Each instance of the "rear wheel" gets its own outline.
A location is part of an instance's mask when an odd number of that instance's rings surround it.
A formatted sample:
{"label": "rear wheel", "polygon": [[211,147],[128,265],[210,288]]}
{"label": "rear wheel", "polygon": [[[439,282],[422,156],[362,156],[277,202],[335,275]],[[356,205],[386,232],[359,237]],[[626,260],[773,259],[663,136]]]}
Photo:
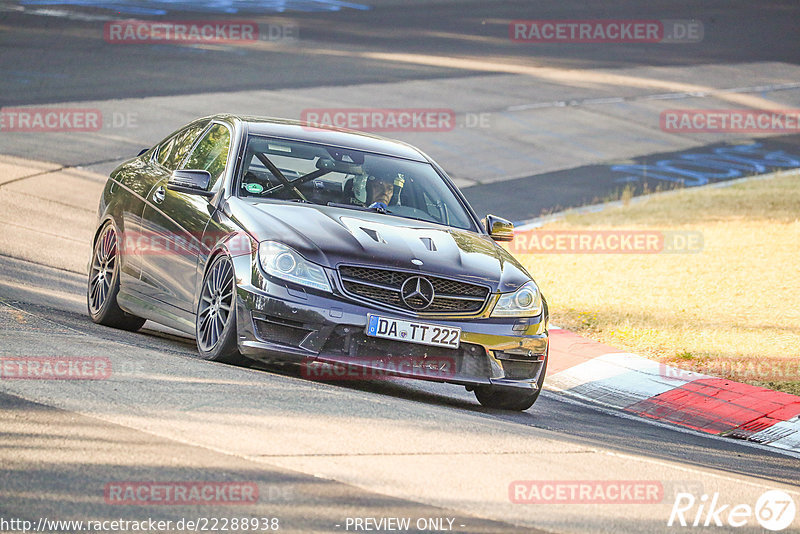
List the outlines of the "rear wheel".
{"label": "rear wheel", "polygon": [[108,221],[103,227],[95,243],[89,275],[87,293],[87,306],[90,317],[96,323],[125,330],[136,331],[145,323],[145,319],[124,312],[118,305],[117,298],[119,291],[119,251],[117,235],[114,225]]}
{"label": "rear wheel", "polygon": [[224,253],[214,259],[204,278],[196,316],[196,336],[199,353],[203,359],[238,365],[245,365],[250,361],[239,353],[237,342],[236,309],[236,289],[232,260]]}

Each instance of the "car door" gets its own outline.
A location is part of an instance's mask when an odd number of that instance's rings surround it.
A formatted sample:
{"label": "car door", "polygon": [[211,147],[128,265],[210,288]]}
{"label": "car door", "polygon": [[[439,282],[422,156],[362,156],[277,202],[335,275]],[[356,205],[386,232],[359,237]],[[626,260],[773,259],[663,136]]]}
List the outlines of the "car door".
{"label": "car door", "polygon": [[115,211],[119,214],[117,221],[119,234],[118,238],[119,260],[119,276],[120,290],[124,293],[136,292],[140,291],[141,258],[136,246],[142,233],[141,217],[144,209],[146,195],[155,183],[162,179],[159,169],[150,162],[151,155],[139,157],[113,172],[106,190],[110,198],[112,194],[116,199]]}
{"label": "car door", "polygon": [[144,212],[150,194],[157,184],[161,183],[182,160],[209,122],[206,118],[194,122],[173,133],[153,148],[123,167],[118,175],[119,181],[127,190],[131,200],[126,207],[123,214],[123,224],[121,240],[121,250],[125,259],[122,263],[122,268],[125,272],[121,279],[126,279],[126,288],[142,296],[148,296],[148,286],[141,282],[142,257],[150,252],[152,236],[143,219]]}
{"label": "car door", "polygon": [[[150,251],[142,255],[142,282],[146,285],[149,297],[171,306],[163,312],[174,316],[170,322],[177,317],[189,327],[193,311],[193,299],[196,282],[198,257],[204,248],[203,233],[215,209],[206,196],[175,191],[168,187],[169,176],[165,176],[150,192],[143,216],[143,222],[152,238]],[[225,124],[214,122],[208,126],[178,168],[206,170],[211,174],[209,190],[214,192],[218,189],[228,161],[231,139],[231,131]]]}

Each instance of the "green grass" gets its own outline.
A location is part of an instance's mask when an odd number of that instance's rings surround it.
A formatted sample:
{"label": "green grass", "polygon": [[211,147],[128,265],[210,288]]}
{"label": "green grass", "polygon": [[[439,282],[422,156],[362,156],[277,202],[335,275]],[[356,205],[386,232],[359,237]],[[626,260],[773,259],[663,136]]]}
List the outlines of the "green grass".
{"label": "green grass", "polygon": [[[800,394],[800,368],[787,364],[800,361],[800,177],[794,172],[767,179],[755,179],[723,188],[697,188],[670,192],[592,214],[570,215],[543,228],[547,230],[642,230],[702,232],[704,246],[699,253],[657,254],[523,254],[517,255],[535,277],[550,305],[553,323],[605,343],[682,368],[723,370],[714,375]],[[780,377],[760,375],[751,371],[742,372],[748,362],[772,363],[785,370]]]}

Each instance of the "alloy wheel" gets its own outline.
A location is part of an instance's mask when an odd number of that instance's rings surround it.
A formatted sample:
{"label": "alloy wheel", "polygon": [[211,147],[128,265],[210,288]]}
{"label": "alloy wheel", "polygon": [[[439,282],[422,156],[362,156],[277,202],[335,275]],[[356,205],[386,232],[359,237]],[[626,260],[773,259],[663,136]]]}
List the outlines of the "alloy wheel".
{"label": "alloy wheel", "polygon": [[97,314],[101,311],[111,291],[117,260],[117,237],[114,228],[109,224],[96,243],[90,273],[89,306],[92,313]]}
{"label": "alloy wheel", "polygon": [[218,343],[226,326],[233,304],[234,290],[233,267],[230,260],[226,256],[221,256],[212,267],[204,282],[198,312],[198,341],[203,351],[211,351]]}

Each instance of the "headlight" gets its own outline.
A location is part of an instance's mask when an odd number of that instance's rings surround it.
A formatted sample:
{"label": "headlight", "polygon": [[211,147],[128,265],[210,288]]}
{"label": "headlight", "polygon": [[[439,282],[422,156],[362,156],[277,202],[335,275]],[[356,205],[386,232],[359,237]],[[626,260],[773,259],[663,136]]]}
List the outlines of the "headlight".
{"label": "headlight", "polygon": [[319,266],[308,261],[295,251],[287,246],[270,241],[260,243],[258,252],[260,264],[266,273],[275,277],[313,288],[331,292],[331,288],[324,270]]}
{"label": "headlight", "polygon": [[530,281],[525,284],[513,293],[503,294],[496,304],[491,315],[497,317],[524,316],[535,316],[540,314],[542,310],[542,299],[538,288],[534,282]]}

